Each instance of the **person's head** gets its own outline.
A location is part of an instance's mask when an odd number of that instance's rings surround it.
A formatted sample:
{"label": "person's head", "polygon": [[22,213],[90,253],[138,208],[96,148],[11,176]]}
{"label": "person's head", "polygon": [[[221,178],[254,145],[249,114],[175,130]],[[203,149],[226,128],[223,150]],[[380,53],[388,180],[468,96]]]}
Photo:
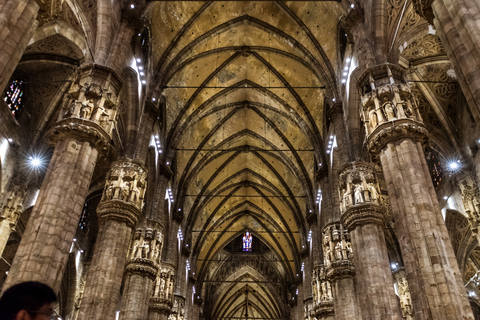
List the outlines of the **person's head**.
{"label": "person's head", "polygon": [[11,287],[5,291],[0,299],[0,315],[2,315],[1,319],[10,320],[44,320],[51,319],[51,317],[54,312],[53,305],[57,300],[55,293],[49,286],[42,283],[32,281],[20,283]]}

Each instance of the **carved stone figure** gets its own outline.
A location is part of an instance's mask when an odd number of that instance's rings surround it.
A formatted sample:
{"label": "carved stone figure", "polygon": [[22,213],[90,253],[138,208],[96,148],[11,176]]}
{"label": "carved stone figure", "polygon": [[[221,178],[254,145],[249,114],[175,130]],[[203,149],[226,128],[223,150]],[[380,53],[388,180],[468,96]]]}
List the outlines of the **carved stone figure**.
{"label": "carved stone figure", "polygon": [[361,184],[357,184],[354,191],[355,200],[355,204],[362,203],[364,202],[363,195],[362,196],[363,190],[363,186],[362,188]]}
{"label": "carved stone figure", "polygon": [[378,123],[378,118],[377,114],[375,110],[371,110],[373,111],[370,111],[370,115],[369,117],[370,121],[370,125],[372,128],[376,128],[376,127]]}
{"label": "carved stone figure", "polygon": [[387,100],[387,99],[385,96],[383,106],[387,119],[387,120],[391,120],[395,118],[396,118],[394,110],[394,108],[391,102]]}
{"label": "carved stone figure", "polygon": [[369,190],[370,198],[371,202],[377,203],[378,201],[378,193],[376,189],[372,184],[368,184],[367,186],[368,192]]}

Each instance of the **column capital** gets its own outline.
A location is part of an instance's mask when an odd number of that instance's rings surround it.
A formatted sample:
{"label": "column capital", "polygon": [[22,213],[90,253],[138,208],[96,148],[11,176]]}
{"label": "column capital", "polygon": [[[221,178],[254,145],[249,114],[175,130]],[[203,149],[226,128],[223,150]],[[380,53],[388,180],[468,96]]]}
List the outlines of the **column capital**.
{"label": "column capital", "polygon": [[111,219],[118,220],[124,222],[132,228],[137,224],[141,211],[135,207],[118,200],[110,200],[108,201],[102,202],[98,205],[97,210],[97,215],[99,216],[99,220],[107,220]]}
{"label": "column capital", "polygon": [[126,266],[125,273],[128,274],[137,274],[143,276],[145,276],[153,280],[156,278],[157,270],[158,272],[159,267],[156,263],[149,259],[141,258],[136,258],[128,261]]}
{"label": "column capital", "polygon": [[102,198],[102,202],[104,203],[112,201],[119,205],[130,206],[140,212],[143,208],[144,202],[144,196],[146,189],[146,183],[147,171],[143,165],[133,160],[127,159],[122,159],[112,163],[110,170],[107,176],[104,192]]}
{"label": "column capital", "polygon": [[170,315],[172,306],[173,306],[173,302],[170,300],[162,298],[156,297],[151,297],[149,301],[149,310],[152,311],[163,314]]}
{"label": "column capital", "polygon": [[98,150],[106,152],[109,146],[113,129],[115,125],[119,102],[119,94],[123,84],[121,78],[111,69],[103,66],[95,65],[87,65],[77,69],[77,77],[72,83],[68,91],[64,96],[61,105],[61,109],[55,126],[48,131],[51,143],[55,143],[69,136],[73,136],[82,141],[91,141]]}
{"label": "column capital", "polygon": [[384,123],[377,127],[368,138],[367,146],[372,157],[372,160],[376,161],[381,150],[390,142],[397,142],[405,139],[409,139],[421,142],[425,146],[428,141],[428,132],[423,123],[418,122],[407,119],[403,119],[401,120]]}
{"label": "column capital", "polygon": [[347,261],[353,260],[353,251],[350,239],[350,235],[340,222],[335,222],[326,225],[322,230],[323,237],[322,241],[322,245],[324,257],[324,264],[327,269],[336,262]]}
{"label": "column capital", "polygon": [[95,149],[100,153],[106,154],[109,146],[111,138],[105,131],[105,130],[95,123],[85,123],[84,119],[72,118],[60,120],[58,123],[47,132],[50,144],[54,145],[68,137],[72,137],[81,142],[90,142]]}
{"label": "column capital", "polygon": [[320,319],[325,318],[329,316],[333,316],[334,314],[334,305],[333,300],[331,301],[321,301],[317,304],[315,305],[314,310],[314,314],[317,319]]}
{"label": "column capital", "polygon": [[432,25],[433,25],[434,15],[432,7],[432,5],[435,0],[413,0],[414,6],[416,13],[417,13],[425,19]]}
{"label": "column capital", "polygon": [[360,205],[351,207],[342,215],[341,220],[342,222],[349,231],[354,230],[358,226],[370,224],[376,224],[383,225],[385,220],[383,207],[375,204],[364,204]]}
{"label": "column capital", "polygon": [[333,281],[338,280],[344,278],[350,278],[355,276],[355,271],[354,266],[352,262],[348,260],[341,260],[333,262],[328,268],[327,271],[327,278],[329,281]]}
{"label": "column capital", "polygon": [[383,224],[384,218],[384,211],[381,205],[381,199],[376,174],[375,165],[367,162],[352,162],[343,166],[339,171],[339,192],[341,200],[340,208],[342,213],[341,222],[350,232],[358,225],[373,223]]}
{"label": "column capital", "polygon": [[160,263],[161,253],[164,241],[163,236],[163,228],[158,223],[148,224],[148,220],[146,223],[144,222],[136,228],[133,238],[132,245],[129,255],[129,264],[139,263],[140,267],[131,267],[136,271],[138,268],[148,270],[155,268],[155,272],[151,272],[154,280]]}

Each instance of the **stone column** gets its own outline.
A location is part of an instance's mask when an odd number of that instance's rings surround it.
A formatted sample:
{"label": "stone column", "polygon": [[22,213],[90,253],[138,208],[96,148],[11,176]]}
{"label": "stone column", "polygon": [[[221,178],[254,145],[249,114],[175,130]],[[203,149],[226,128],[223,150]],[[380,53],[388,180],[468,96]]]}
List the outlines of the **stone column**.
{"label": "stone column", "polygon": [[15,229],[19,217],[23,210],[23,203],[26,191],[26,182],[21,177],[19,173],[14,173],[14,175],[11,179],[7,190],[5,194],[5,197],[0,215],[0,256],[2,255],[10,235]]}
{"label": "stone column", "polygon": [[[88,272],[84,295],[78,319],[110,319],[114,318],[128,252],[133,230],[140,216],[143,205],[143,199],[146,186],[146,171],[142,165],[131,160],[121,160],[113,163],[107,178],[105,189],[100,203],[97,208],[97,213],[99,221],[99,230],[91,264]],[[149,242],[145,240],[142,245],[141,257],[149,256],[151,250]],[[152,267],[146,260],[145,265]],[[147,274],[154,272],[148,269]]]}
{"label": "stone column", "polygon": [[414,0],[415,10],[422,16],[428,20],[430,24],[434,25],[441,39],[447,54],[456,72],[462,91],[465,95],[467,101],[477,124],[480,124],[480,79],[477,74],[480,72],[480,26],[478,22],[480,13],[480,6],[476,0]]}
{"label": "stone column", "polygon": [[359,319],[360,311],[358,307],[355,292],[355,285],[354,280],[355,272],[354,267],[352,262],[353,258],[353,253],[350,241],[350,237],[346,229],[338,222],[334,222],[325,226],[322,231],[323,237],[323,241],[324,263],[326,271],[327,280],[331,283],[333,296],[333,300],[335,308],[335,319],[339,320],[348,319]]}
{"label": "stone column", "polygon": [[352,247],[355,254],[356,290],[363,319],[393,319],[400,320],[401,316],[396,299],[384,233],[384,209],[380,203],[379,191],[374,165],[362,162],[352,162],[343,167],[339,174],[339,192],[343,200],[341,205],[342,215],[342,224],[350,231]]}
{"label": "stone column", "polygon": [[32,36],[38,25],[36,18],[38,13],[39,7],[38,1],[32,0],[17,0],[13,1],[7,0],[0,0],[0,46],[3,50],[0,50],[0,90],[3,91],[19,62]]}
{"label": "stone column", "polygon": [[[107,152],[111,140],[112,124],[115,120],[118,93],[121,87],[121,81],[110,69],[97,66],[86,66],[78,70],[79,76],[65,96],[57,124],[49,132],[51,143],[56,146],[36,202],[6,281],[4,289],[18,282],[33,280],[43,282],[51,286],[55,291],[59,291],[69,252],[78,224],[98,156]],[[102,114],[98,119],[93,114]]]}
{"label": "stone column", "polygon": [[125,270],[125,283],[123,293],[123,301],[119,319],[124,320],[146,319],[148,315],[148,310],[149,300],[154,290],[155,281],[159,267],[161,252],[163,245],[163,227],[156,222],[148,220],[137,227],[135,233]]}
{"label": "stone column", "polygon": [[161,262],[159,271],[155,280],[154,289],[149,301],[148,310],[148,320],[167,320],[172,311],[172,309],[174,302],[175,274],[175,268],[173,265]]}
{"label": "stone column", "polygon": [[324,265],[323,264],[314,268],[312,278],[313,300],[313,316],[318,319],[331,320],[335,320],[333,297],[331,284],[327,279]]}
{"label": "stone column", "polygon": [[390,200],[398,238],[403,257],[406,275],[411,293],[415,319],[474,319],[462,283],[461,275],[430,177],[424,153],[423,147],[428,135],[416,106],[416,101],[404,81],[405,77],[403,69],[396,65],[386,64],[367,70],[360,78],[358,85],[359,90],[367,85],[371,86],[372,91],[362,96],[362,116],[368,136],[368,147],[372,158],[380,160],[383,170]]}
{"label": "stone column", "polygon": [[397,268],[393,273],[395,281],[397,288],[398,296],[400,300],[401,309],[402,313],[402,318],[405,320],[413,320],[413,314],[411,297],[407,281],[405,275],[404,268]]}

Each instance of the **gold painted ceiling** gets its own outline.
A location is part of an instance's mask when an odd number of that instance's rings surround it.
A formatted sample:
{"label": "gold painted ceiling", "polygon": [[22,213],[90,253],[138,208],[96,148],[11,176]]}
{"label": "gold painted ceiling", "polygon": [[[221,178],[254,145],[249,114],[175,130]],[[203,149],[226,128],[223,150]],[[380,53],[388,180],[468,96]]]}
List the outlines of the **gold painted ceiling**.
{"label": "gold painted ceiling", "polygon": [[[281,318],[285,312],[284,303],[301,273],[302,252],[308,244],[306,218],[309,203],[314,203],[316,196],[314,173],[322,156],[325,115],[325,99],[337,96],[335,69],[337,64],[337,25],[343,10],[338,2],[270,2],[241,1],[237,2],[154,2],[148,11],[151,25],[154,72],[158,90],[165,97],[165,147],[178,176],[176,200],[184,213],[185,239],[192,251],[193,268],[198,278],[196,286],[210,300],[205,311],[218,318],[244,316],[246,306],[244,288],[249,284],[249,313],[256,317]],[[241,238],[247,229],[253,233],[253,252],[241,252]]]}

